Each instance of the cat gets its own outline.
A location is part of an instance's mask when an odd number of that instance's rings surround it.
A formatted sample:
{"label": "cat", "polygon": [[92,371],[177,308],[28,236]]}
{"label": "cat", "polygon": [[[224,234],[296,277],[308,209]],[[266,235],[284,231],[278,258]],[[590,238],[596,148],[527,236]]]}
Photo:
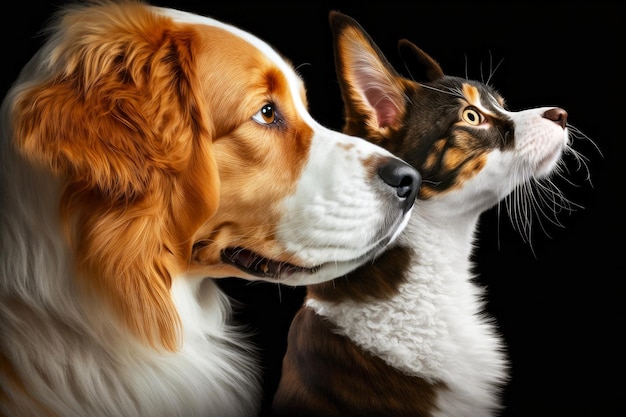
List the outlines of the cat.
{"label": "cat", "polygon": [[344,106],[345,121],[344,132],[365,138],[391,151],[418,169],[424,179],[409,224],[392,247],[374,261],[333,282],[309,286],[304,304],[291,323],[280,382],[271,406],[274,416],[371,416],[470,417],[493,416],[503,411],[502,392],[510,377],[506,347],[494,319],[485,312],[485,289],[478,284],[471,261],[479,216],[502,201],[518,207],[510,212],[527,227],[529,206],[550,201],[556,206],[569,203],[550,179],[555,175],[563,175],[564,154],[582,158],[571,146],[576,129],[568,124],[568,113],[560,107],[540,107],[519,111],[508,110],[502,96],[487,83],[446,75],[437,61],[406,39],[399,40],[399,49],[411,72],[411,79],[403,77],[391,65],[377,45],[355,19],[333,10],[329,19],[333,34],[336,68]]}

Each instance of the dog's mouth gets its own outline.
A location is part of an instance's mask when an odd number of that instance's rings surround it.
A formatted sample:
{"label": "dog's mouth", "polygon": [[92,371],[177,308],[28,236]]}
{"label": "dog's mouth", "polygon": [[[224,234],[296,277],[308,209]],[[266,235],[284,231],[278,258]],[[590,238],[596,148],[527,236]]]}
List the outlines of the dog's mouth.
{"label": "dog's mouth", "polygon": [[244,272],[261,278],[277,280],[288,277],[296,273],[315,274],[321,267],[309,268],[295,265],[282,261],[277,261],[266,258],[254,252],[244,248],[238,247],[232,247],[222,250],[221,254],[221,258],[223,262],[234,266]]}

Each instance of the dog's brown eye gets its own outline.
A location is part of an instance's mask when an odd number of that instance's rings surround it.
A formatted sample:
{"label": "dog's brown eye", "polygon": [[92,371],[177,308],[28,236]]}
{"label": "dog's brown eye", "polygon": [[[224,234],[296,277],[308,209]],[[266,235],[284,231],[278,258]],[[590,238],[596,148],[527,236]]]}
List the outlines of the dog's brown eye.
{"label": "dog's brown eye", "polygon": [[275,122],[276,117],[273,105],[269,103],[267,103],[254,115],[252,117],[257,123],[264,124],[270,124]]}
{"label": "dog's brown eye", "polygon": [[476,109],[472,107],[468,107],[463,110],[462,117],[465,122],[473,126],[476,126],[480,124],[484,121],[484,116]]}

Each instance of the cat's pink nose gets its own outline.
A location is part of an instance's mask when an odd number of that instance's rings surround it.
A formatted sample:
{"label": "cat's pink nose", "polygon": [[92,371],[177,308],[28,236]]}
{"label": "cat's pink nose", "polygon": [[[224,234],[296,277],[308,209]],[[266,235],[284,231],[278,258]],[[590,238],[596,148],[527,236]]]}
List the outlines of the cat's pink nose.
{"label": "cat's pink nose", "polygon": [[564,109],[556,107],[546,111],[543,115],[543,117],[556,123],[565,129],[567,122],[568,113]]}

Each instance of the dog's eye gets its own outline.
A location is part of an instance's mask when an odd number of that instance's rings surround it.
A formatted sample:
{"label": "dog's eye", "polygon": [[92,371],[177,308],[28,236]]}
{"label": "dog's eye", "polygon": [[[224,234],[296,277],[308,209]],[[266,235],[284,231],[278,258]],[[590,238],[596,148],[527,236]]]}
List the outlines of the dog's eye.
{"label": "dog's eye", "polygon": [[255,114],[252,116],[253,120],[260,124],[265,125],[271,124],[275,122],[276,116],[274,107],[271,103],[267,103]]}
{"label": "dog's eye", "polygon": [[484,117],[476,108],[472,107],[468,107],[463,110],[462,117],[465,122],[473,126],[476,126],[480,124],[484,121]]}

